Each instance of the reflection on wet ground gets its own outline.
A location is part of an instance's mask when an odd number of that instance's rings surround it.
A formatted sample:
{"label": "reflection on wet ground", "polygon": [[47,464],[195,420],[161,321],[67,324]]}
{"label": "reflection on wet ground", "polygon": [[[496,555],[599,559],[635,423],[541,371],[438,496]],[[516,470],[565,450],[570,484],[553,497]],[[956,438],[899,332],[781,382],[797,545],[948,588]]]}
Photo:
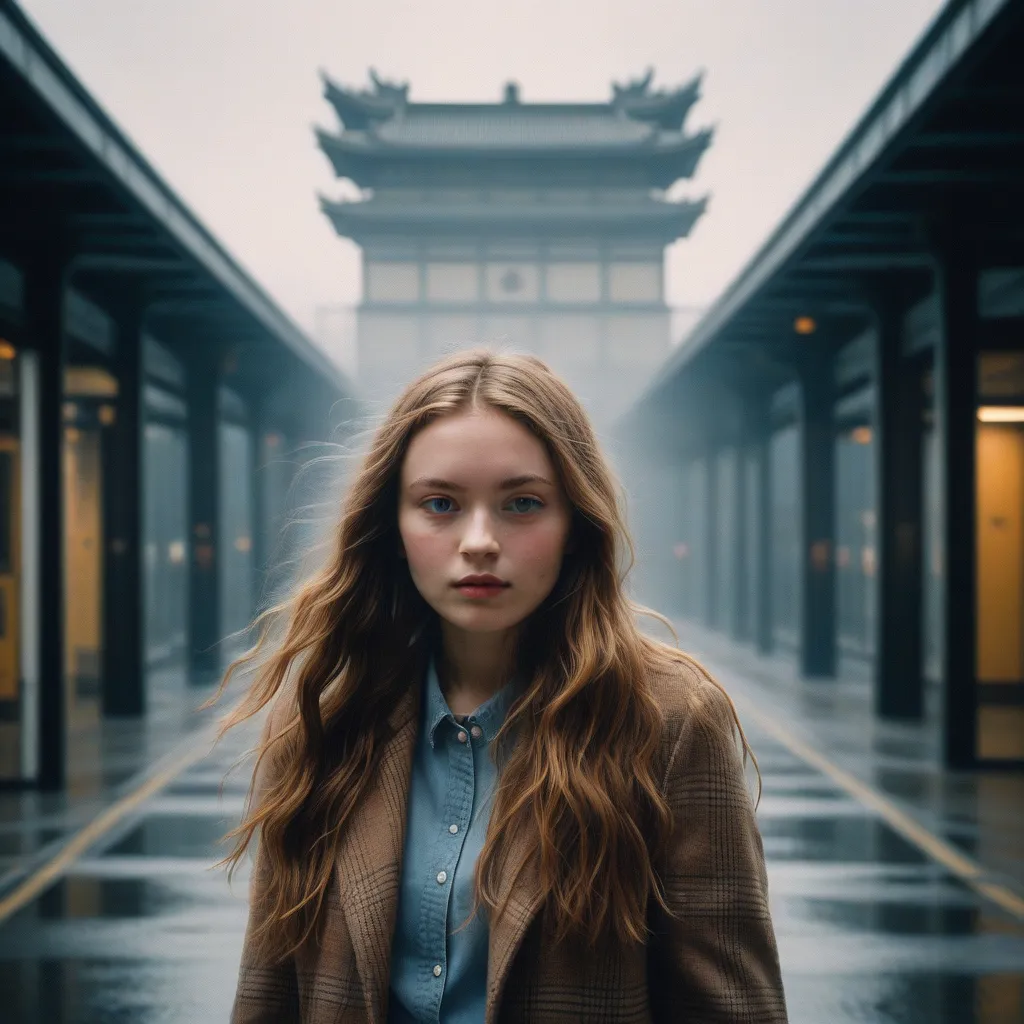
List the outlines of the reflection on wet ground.
{"label": "reflection on wet ground", "polygon": [[[1024,1019],[1024,923],[990,903],[902,838],[871,812],[751,723],[747,730],[760,761],[765,786],[759,812],[768,860],[773,908],[793,1024],[1020,1024]],[[230,891],[223,873],[210,867],[226,849],[216,844],[240,813],[248,776],[243,768],[218,792],[226,769],[255,737],[252,732],[234,737],[145,806],[141,814],[75,863],[69,874],[4,924],[0,934],[0,1018],[7,1024],[107,1024],[190,1024],[228,1019],[246,913],[246,871],[239,872]],[[963,796],[961,809],[984,843],[989,826]],[[1007,856],[1019,860],[1022,853],[1003,838]]]}

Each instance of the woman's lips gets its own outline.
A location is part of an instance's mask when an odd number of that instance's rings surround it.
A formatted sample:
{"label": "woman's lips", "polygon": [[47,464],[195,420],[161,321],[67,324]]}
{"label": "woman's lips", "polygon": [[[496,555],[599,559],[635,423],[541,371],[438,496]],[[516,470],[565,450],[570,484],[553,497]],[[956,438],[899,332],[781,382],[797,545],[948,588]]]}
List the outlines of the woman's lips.
{"label": "woman's lips", "polygon": [[496,577],[487,575],[467,576],[455,584],[456,589],[464,596],[470,598],[492,598],[500,594],[509,587],[508,583]]}

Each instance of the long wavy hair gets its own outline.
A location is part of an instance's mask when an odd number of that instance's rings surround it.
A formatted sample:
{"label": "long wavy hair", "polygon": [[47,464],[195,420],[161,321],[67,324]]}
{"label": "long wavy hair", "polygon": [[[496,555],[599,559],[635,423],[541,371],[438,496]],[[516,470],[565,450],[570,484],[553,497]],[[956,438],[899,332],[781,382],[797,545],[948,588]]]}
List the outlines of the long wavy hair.
{"label": "long wavy hair", "polygon": [[[500,878],[525,866],[510,863],[502,838],[530,826],[538,837],[535,850],[544,908],[560,939],[573,934],[591,943],[645,941],[649,900],[665,905],[656,868],[673,824],[656,767],[663,725],[650,680],[689,657],[641,633],[623,582],[633,556],[615,483],[586,414],[568,387],[538,358],[473,350],[448,357],[409,385],[380,426],[348,491],[326,563],[285,601],[258,618],[259,641],[229,667],[219,693],[237,670],[250,666],[254,679],[243,702],[222,724],[222,732],[259,712],[280,693],[273,712],[281,724],[259,746],[256,774],[268,779],[258,800],[251,796],[226,864],[235,868],[258,832],[264,911],[251,939],[268,959],[284,959],[318,933],[339,841],[357,803],[373,781],[381,750],[391,734],[389,716],[403,696],[422,680],[436,638],[436,615],[421,598],[400,555],[398,524],[399,479],[404,456],[414,435],[435,419],[474,407],[496,410],[526,426],[546,446],[573,511],[571,539],[554,591],[521,626],[516,646],[521,690],[499,735],[500,773],[486,839],[476,867],[476,900],[491,915],[502,914]],[[712,721],[694,692],[691,713]],[[749,750],[738,719],[734,722],[746,756]]]}

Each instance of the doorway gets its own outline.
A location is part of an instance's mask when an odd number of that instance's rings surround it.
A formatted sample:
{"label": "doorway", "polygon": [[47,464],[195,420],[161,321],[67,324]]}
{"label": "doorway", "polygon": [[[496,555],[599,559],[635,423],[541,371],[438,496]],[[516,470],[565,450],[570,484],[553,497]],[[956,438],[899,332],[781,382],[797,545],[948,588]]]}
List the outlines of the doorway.
{"label": "doorway", "polygon": [[1024,353],[982,353],[979,370],[979,392],[981,396],[976,424],[976,695],[978,707],[976,744],[977,758],[982,761],[1024,761]]}

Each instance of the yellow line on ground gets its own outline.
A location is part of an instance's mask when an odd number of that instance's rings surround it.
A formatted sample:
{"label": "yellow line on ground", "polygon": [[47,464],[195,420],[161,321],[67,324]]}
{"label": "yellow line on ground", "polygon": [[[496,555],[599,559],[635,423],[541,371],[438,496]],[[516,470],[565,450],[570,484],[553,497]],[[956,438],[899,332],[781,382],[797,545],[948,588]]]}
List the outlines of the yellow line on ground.
{"label": "yellow line on ground", "polygon": [[0,901],[0,924],[34,899],[65,872],[69,866],[100,838],[112,829],[124,818],[210,752],[210,742],[201,742],[194,745],[159,771],[103,811],[73,836],[71,840],[50,860],[27,878]]}
{"label": "yellow line on ground", "polygon": [[900,809],[886,796],[831,761],[819,751],[799,738],[772,716],[749,701],[741,698],[737,701],[757,724],[799,758],[829,777],[841,788],[880,817],[895,831],[962,880],[981,896],[995,903],[1011,915],[1024,919],[1024,900],[1006,887],[986,879],[984,867],[951,844],[928,830]]}

